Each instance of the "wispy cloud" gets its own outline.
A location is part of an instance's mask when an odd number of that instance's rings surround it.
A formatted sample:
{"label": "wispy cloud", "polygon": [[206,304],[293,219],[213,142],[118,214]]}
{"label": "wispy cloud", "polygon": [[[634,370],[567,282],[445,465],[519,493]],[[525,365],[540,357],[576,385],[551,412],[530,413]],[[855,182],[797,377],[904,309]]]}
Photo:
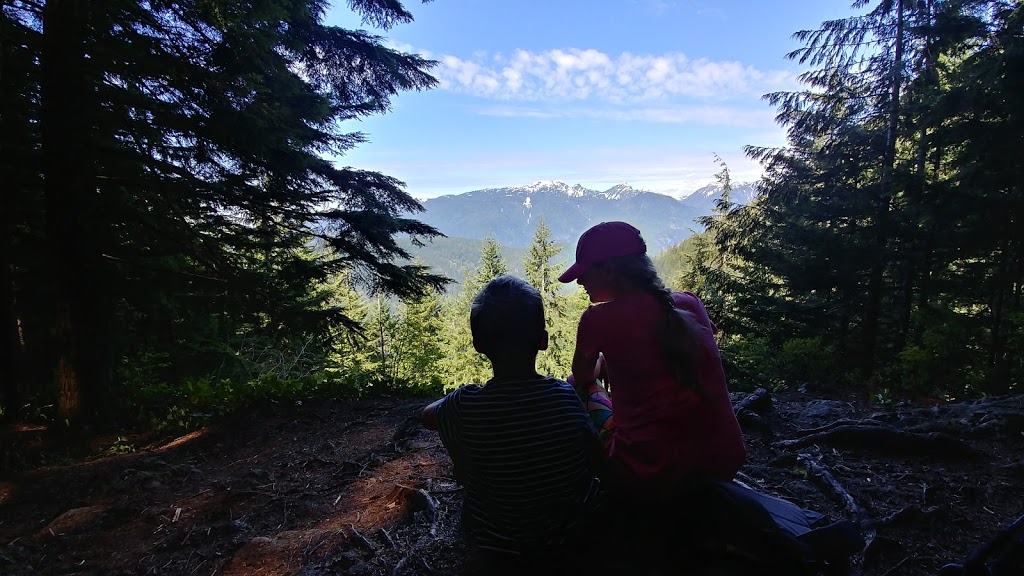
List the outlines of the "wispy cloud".
{"label": "wispy cloud", "polygon": [[773,123],[774,113],[767,109],[752,109],[737,107],[706,105],[630,108],[543,108],[524,106],[499,105],[477,109],[476,114],[487,116],[538,118],[590,118],[614,121],[635,121],[661,123],[687,123],[705,125],[763,128]]}
{"label": "wispy cloud", "polygon": [[692,59],[681,53],[671,53],[659,55],[625,53],[610,55],[594,49],[553,49],[539,52],[519,50],[510,55],[496,54],[476,54],[469,58],[447,55],[435,57],[440,63],[434,71],[444,89],[480,97],[516,101],[593,101],[617,104],[649,103],[679,97],[707,100],[752,99],[766,92],[794,86],[796,82],[792,72],[781,70],[764,71],[737,61],[716,61],[703,58]]}

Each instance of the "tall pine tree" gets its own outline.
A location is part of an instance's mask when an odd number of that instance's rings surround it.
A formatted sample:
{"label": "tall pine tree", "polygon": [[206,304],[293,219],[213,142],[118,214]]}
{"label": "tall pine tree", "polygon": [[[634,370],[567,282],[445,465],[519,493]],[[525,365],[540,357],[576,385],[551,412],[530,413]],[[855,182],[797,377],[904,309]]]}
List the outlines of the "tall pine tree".
{"label": "tall pine tree", "polygon": [[550,230],[543,218],[538,223],[524,263],[526,279],[541,295],[543,301],[546,326],[549,337],[549,349],[540,353],[537,362],[538,372],[563,378],[571,371],[571,359],[575,336],[574,326],[569,324],[566,317],[568,307],[565,296],[561,294],[561,284],[557,281],[561,270],[561,263],[556,263],[555,259],[562,249],[553,241]]}
{"label": "tall pine tree", "polygon": [[[403,90],[428,89],[437,82],[427,73],[432,62],[386,47],[378,35],[324,24],[325,2],[260,0],[224,3],[52,0],[4,4],[4,139],[8,120],[31,142],[37,129],[39,146],[23,145],[25,167],[37,166],[39,179],[18,178],[14,229],[27,226],[47,249],[43,262],[47,275],[14,274],[13,291],[53,295],[51,306],[43,299],[31,310],[16,309],[24,335],[54,333],[61,416],[72,424],[99,411],[115,377],[114,365],[138,351],[138,344],[176,350],[189,338],[180,319],[205,312],[221,333],[270,328],[245,321],[266,312],[307,309],[285,328],[312,334],[346,321],[342,309],[327,310],[302,296],[297,287],[348,269],[386,291],[406,296],[442,286],[445,280],[419,266],[394,263],[409,256],[394,240],[398,234],[429,238],[437,232],[407,216],[421,209],[397,180],[378,173],[338,166],[332,160],[364,140],[362,133],[345,131],[346,121],[389,110],[390,99]],[[371,0],[350,5],[366,22],[384,30],[413,18],[398,1]],[[318,238],[327,250],[312,260],[294,252],[296,243]],[[9,317],[4,322],[5,367],[12,352]],[[12,262],[26,261],[27,244],[14,243]],[[253,258],[272,254],[279,266],[254,266]],[[3,223],[3,246],[11,246],[11,223]],[[0,290],[7,310],[12,298]]]}

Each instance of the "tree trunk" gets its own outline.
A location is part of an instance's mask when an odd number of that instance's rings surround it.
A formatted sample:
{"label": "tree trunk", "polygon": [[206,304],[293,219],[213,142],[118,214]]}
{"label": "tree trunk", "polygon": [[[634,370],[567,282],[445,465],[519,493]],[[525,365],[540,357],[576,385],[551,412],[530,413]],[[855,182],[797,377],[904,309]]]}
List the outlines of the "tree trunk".
{"label": "tree trunk", "polygon": [[9,200],[9,194],[3,194],[4,200],[0,200],[0,380],[2,384],[0,391],[0,404],[4,417],[10,417],[15,414],[20,404],[22,353],[22,348],[15,308],[15,299],[12,257],[11,217],[12,211]]}
{"label": "tree trunk", "polygon": [[[20,404],[22,349],[15,307],[15,297],[13,271],[13,233],[14,203],[10,190],[0,195],[0,410],[7,419],[17,411]],[[0,114],[0,157],[9,158],[11,153],[3,147],[12,129],[7,120],[9,116],[6,112]],[[15,176],[8,172],[9,162],[0,162],[0,181],[9,187]],[[7,92],[9,85],[0,59],[0,91]],[[4,93],[0,99],[4,106],[10,105],[8,94]],[[3,44],[4,38],[0,34],[0,51],[4,51],[8,48]],[[6,14],[0,14],[0,19],[6,19]],[[0,9],[5,4],[0,1]],[[3,22],[4,28],[8,24]]]}
{"label": "tree trunk", "polygon": [[1007,377],[1004,353],[1004,313],[1008,272],[1008,258],[1009,242],[1005,242],[1001,248],[998,266],[994,280],[994,293],[991,305],[991,322],[990,326],[991,334],[989,356],[989,363],[993,377],[992,382],[994,387],[991,391],[997,393],[1005,392]]}
{"label": "tree trunk", "polygon": [[877,258],[870,271],[864,323],[862,363],[862,377],[869,378],[873,375],[878,334],[879,317],[881,309],[884,273],[886,262],[889,214],[892,195],[892,181],[895,164],[900,108],[900,92],[903,82],[902,68],[904,27],[904,0],[899,0],[897,7],[897,27],[895,39],[895,49],[890,96],[886,142],[879,193],[878,210],[875,224],[876,236]]}
{"label": "tree trunk", "polygon": [[90,306],[86,293],[94,279],[89,276],[89,239],[83,232],[84,211],[95,193],[89,157],[89,127],[85,65],[87,0],[51,0],[45,3],[43,11],[43,39],[41,65],[41,125],[47,238],[51,256],[51,281],[54,285],[57,351],[58,413],[67,425],[75,428],[89,418],[99,390],[99,374],[90,370],[88,353]]}

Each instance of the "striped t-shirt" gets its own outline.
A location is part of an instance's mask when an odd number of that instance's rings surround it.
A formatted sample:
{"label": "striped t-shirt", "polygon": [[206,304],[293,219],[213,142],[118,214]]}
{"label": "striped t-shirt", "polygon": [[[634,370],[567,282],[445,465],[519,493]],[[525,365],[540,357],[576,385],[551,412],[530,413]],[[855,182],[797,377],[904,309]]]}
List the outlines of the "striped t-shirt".
{"label": "striped t-shirt", "polygon": [[591,464],[596,444],[595,432],[578,396],[569,384],[557,379],[539,377],[531,380],[513,381],[490,381],[485,386],[469,385],[451,392],[440,405],[436,414],[440,436],[452,459],[457,477],[466,489],[462,522],[467,533],[480,548],[513,553],[558,546],[575,525],[596,494],[598,486]]}

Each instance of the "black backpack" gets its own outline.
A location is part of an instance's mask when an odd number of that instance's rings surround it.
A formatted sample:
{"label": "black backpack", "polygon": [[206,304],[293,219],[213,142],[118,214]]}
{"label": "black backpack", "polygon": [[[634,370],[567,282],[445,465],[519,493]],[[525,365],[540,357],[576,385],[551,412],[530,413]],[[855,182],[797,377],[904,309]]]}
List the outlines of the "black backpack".
{"label": "black backpack", "polygon": [[864,539],[854,523],[844,520],[827,524],[822,514],[801,508],[784,500],[761,493],[735,482],[701,480],[689,483],[679,490],[679,497],[670,502],[645,502],[641,499],[630,498],[620,501],[608,518],[615,526],[616,538],[637,562],[647,562],[650,574],[763,574],[776,573],[797,576],[813,576],[838,566],[845,566],[851,556],[864,548]]}

